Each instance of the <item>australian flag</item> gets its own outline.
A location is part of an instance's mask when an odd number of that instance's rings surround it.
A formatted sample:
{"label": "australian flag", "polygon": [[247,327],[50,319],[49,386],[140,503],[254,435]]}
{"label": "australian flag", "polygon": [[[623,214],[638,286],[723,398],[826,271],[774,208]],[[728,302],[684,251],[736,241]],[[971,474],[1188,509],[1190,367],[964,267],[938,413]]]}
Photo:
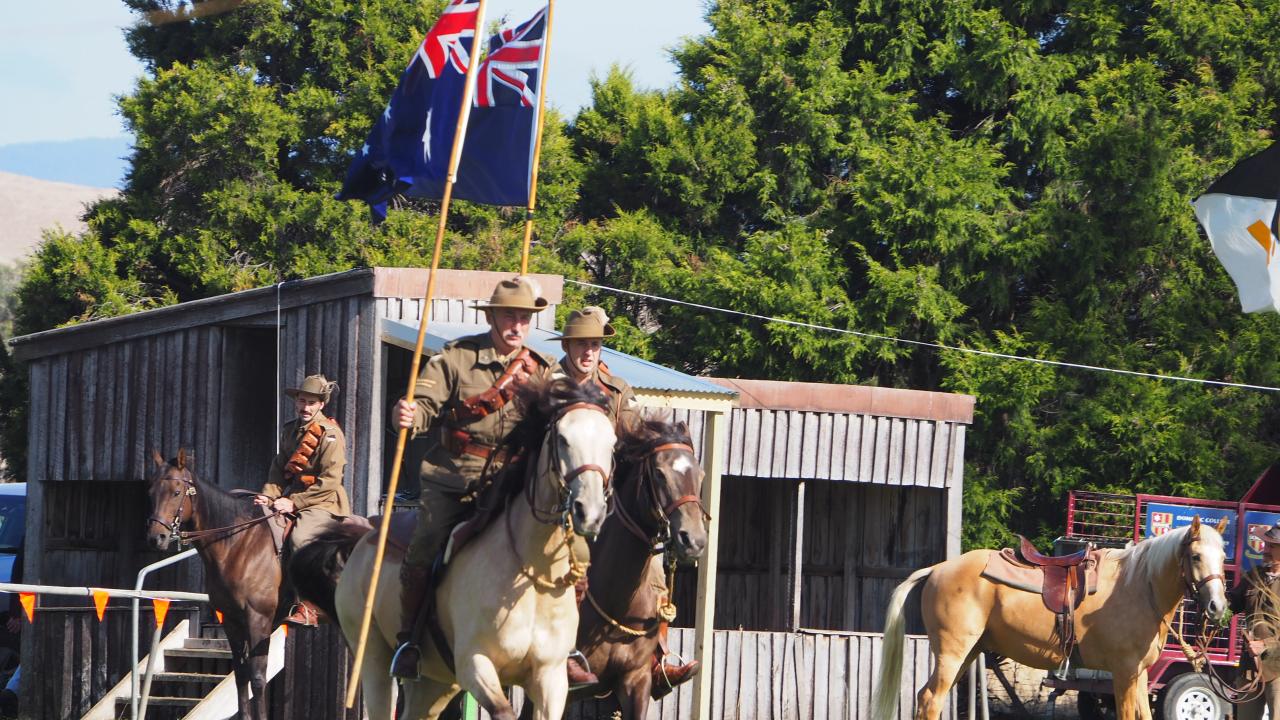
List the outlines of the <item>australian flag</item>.
{"label": "australian flag", "polygon": [[[369,203],[376,218],[384,218],[388,199],[398,194],[442,198],[465,80],[465,71],[472,51],[478,0],[452,0],[409,64],[390,101],[349,170],[338,199],[362,199]],[[547,12],[545,7],[525,23],[513,29],[505,29],[491,38],[487,59],[477,67],[477,83],[452,196],[490,205],[526,206],[530,195],[533,154],[537,131],[538,97]]]}

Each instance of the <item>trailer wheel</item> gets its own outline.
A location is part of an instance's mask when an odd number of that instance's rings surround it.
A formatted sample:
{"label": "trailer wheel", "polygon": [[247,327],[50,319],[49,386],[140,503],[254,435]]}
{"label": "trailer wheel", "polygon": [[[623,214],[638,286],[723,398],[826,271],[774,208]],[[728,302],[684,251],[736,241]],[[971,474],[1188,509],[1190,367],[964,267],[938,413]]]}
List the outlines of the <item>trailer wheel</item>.
{"label": "trailer wheel", "polygon": [[1163,689],[1160,700],[1160,717],[1164,720],[1226,720],[1228,713],[1227,704],[1211,689],[1207,676],[1200,673],[1189,672],[1178,676]]}
{"label": "trailer wheel", "polygon": [[1077,707],[1080,720],[1109,720],[1115,717],[1115,705],[1113,696],[1080,691],[1077,697]]}

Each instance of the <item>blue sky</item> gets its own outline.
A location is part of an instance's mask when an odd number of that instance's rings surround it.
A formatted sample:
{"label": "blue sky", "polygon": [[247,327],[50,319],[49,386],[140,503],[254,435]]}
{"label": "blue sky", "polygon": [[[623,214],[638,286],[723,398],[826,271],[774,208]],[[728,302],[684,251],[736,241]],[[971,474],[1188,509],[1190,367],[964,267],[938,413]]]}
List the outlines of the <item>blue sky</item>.
{"label": "blue sky", "polygon": [[[0,114],[0,146],[21,143],[121,136],[125,132],[112,97],[129,92],[143,68],[127,51],[122,33],[135,17],[117,0],[64,0],[58,3],[35,0],[5,0],[0,5],[0,66],[6,69],[0,77],[0,96],[5,98],[6,111]],[[676,73],[667,51],[683,38],[706,32],[702,0],[557,0],[549,82],[550,103],[569,114],[590,100],[588,80],[592,73],[603,74],[613,62],[630,69],[640,87],[659,88],[673,84]],[[487,13],[491,20],[505,16],[513,23],[521,22],[545,0],[490,0]]]}

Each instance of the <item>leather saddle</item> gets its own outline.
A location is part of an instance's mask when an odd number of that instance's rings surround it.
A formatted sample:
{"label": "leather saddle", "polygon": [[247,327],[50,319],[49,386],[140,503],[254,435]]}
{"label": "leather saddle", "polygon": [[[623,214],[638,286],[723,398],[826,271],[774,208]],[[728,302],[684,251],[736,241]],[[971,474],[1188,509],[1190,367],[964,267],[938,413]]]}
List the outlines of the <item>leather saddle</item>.
{"label": "leather saddle", "polygon": [[1087,595],[1097,592],[1097,569],[1103,552],[1089,547],[1070,555],[1054,556],[1040,554],[1028,540],[1019,535],[1020,546],[1017,550],[1006,548],[997,553],[992,553],[982,574],[987,579],[1040,595],[1046,608],[1056,614],[1069,613],[1079,606]]}
{"label": "leather saddle", "polygon": [[1051,556],[1040,553],[1025,537],[1019,536],[1020,545],[1017,550],[1006,548],[990,554],[982,575],[987,579],[1022,590],[1039,594],[1045,607],[1054,614],[1058,646],[1063,655],[1063,664],[1058,673],[1060,677],[1064,676],[1067,663],[1075,644],[1074,613],[1086,596],[1097,592],[1098,569],[1104,553],[1091,545],[1071,555]]}

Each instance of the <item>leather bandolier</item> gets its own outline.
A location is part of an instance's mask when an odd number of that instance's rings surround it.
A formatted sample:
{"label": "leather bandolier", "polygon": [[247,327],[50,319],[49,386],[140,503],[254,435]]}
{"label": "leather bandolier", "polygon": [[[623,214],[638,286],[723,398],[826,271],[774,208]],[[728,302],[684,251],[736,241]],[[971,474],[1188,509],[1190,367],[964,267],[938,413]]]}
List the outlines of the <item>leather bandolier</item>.
{"label": "leather bandolier", "polygon": [[316,482],[316,476],[302,474],[307,467],[318,448],[325,432],[324,427],[319,420],[314,420],[304,430],[297,447],[285,465],[283,474],[286,480],[299,482],[303,485],[308,487]]}
{"label": "leather bandolier", "polygon": [[[495,448],[475,441],[465,427],[498,411],[514,398],[517,388],[537,370],[537,363],[526,346],[521,349],[491,387],[477,395],[464,399],[447,413],[443,434],[443,446],[456,457],[465,454],[488,459]],[[497,458],[501,461],[506,458]]]}

